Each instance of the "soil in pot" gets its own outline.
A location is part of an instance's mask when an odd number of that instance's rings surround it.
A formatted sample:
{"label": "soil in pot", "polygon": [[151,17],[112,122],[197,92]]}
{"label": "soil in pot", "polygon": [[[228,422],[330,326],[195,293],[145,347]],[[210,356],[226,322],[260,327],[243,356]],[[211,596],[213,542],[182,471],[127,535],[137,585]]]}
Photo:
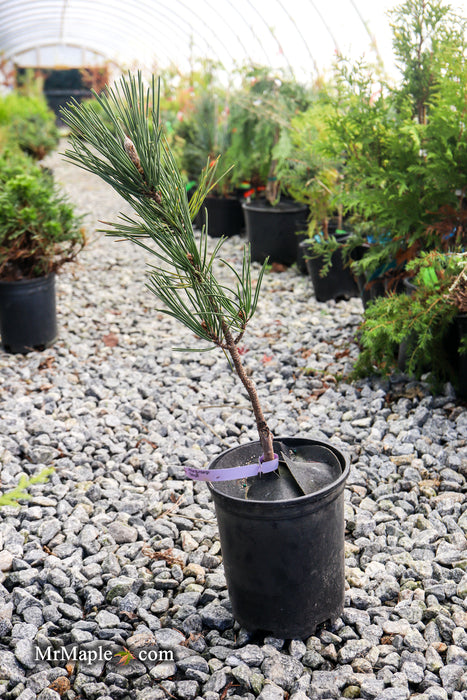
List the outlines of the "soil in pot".
{"label": "soil in pot", "polygon": [[3,346],[6,352],[24,354],[33,350],[42,350],[52,345],[57,335],[57,328],[55,290],[55,275],[51,274],[46,277],[13,281],[0,281],[0,333]]}
{"label": "soil in pot", "polygon": [[[217,482],[208,484],[215,502],[225,573],[234,616],[246,629],[267,631],[281,638],[302,638],[311,635],[318,625],[336,619],[341,613],[344,600],[344,487],[349,469],[348,462],[343,454],[328,444],[317,441],[298,438],[282,438],[274,441],[274,448],[280,458],[285,451],[305,470],[307,463],[312,475],[307,484],[316,484],[313,492],[304,494],[300,486],[287,471],[286,463],[280,465],[281,476],[275,472],[232,482]],[[211,470],[256,462],[262,452],[258,441],[231,449],[216,458],[210,466]]]}
{"label": "soil in pot", "polygon": [[267,202],[259,200],[251,202],[245,202],[242,206],[244,211],[247,237],[250,243],[252,260],[262,263],[268,258],[271,263],[275,262],[285,265],[291,265],[297,261],[298,240],[297,233],[307,228],[306,217],[307,211],[306,207],[291,201],[281,200],[277,205],[272,206]]}

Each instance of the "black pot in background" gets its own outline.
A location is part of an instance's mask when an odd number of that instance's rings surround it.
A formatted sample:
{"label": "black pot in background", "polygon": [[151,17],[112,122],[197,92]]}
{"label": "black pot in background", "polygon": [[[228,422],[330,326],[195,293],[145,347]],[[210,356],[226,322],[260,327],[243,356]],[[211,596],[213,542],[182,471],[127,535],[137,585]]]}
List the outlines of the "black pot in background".
{"label": "black pot in background", "polygon": [[[306,254],[306,250],[310,244],[308,239],[299,245],[304,248],[304,256],[308,272],[312,282],[317,301],[323,302],[333,299],[348,299],[359,295],[359,288],[356,280],[349,266],[344,263],[342,252],[340,248],[335,251],[331,257],[331,264],[327,275],[321,276],[321,270],[325,262],[322,257],[312,257]],[[343,242],[348,236],[348,234],[335,234],[336,239]]]}
{"label": "black pot in background", "polygon": [[299,232],[297,235],[297,266],[298,270],[301,274],[308,275],[308,269],[305,257],[306,248],[309,239],[307,234],[303,232]]}
{"label": "black pot in background", "polygon": [[258,200],[243,203],[247,237],[250,243],[252,260],[262,263],[268,258],[271,263],[275,262],[287,265],[291,265],[296,262],[298,245],[297,232],[306,229],[307,225],[306,221],[307,207],[291,201],[281,200],[276,206],[271,206],[268,202]]}
{"label": "black pot in background", "polygon": [[242,206],[239,200],[234,197],[207,197],[200,210],[197,220],[197,224],[198,228],[202,228],[205,224],[206,218],[206,209],[208,217],[208,234],[212,237],[231,236],[238,235],[244,230],[244,218]]}
{"label": "black pot in background", "polygon": [[[226,580],[234,616],[245,629],[267,631],[281,638],[303,638],[311,635],[319,624],[336,619],[341,613],[344,601],[344,487],[349,471],[349,462],[341,452],[327,443],[299,438],[281,438],[274,442],[274,450],[280,454],[280,440],[293,451],[304,445],[307,450],[325,447],[336,456],[340,467],[340,476],[319,491],[283,500],[256,500],[239,496],[240,487],[237,482],[210,482],[209,487],[215,504]],[[252,442],[228,450],[214,459],[210,466],[211,469],[254,463],[261,454],[260,442]],[[271,477],[273,483],[278,481],[277,474],[267,474],[260,478]]]}
{"label": "black pot in background", "polygon": [[371,281],[368,281],[364,275],[358,275],[357,282],[363,306],[365,309],[370,302],[381,296],[385,296],[386,292],[384,283],[379,279]]}
{"label": "black pot in background", "polygon": [[[386,292],[385,286],[383,281],[379,279],[372,280],[368,280],[364,274],[360,274],[356,279],[360,296],[361,298],[364,309],[365,309],[370,301],[372,301],[380,296],[384,296]],[[352,253],[353,260],[360,260],[369,248],[369,244],[364,244],[357,247]]]}
{"label": "black pot in background", "polygon": [[457,359],[456,366],[457,364],[457,391],[456,391],[458,398],[467,399],[467,353],[462,354],[459,352],[461,343],[463,338],[467,337],[467,314],[458,314],[455,320],[456,333],[457,337],[456,339]]}
{"label": "black pot in background", "polygon": [[25,353],[35,350],[42,350],[51,345],[57,337],[57,327],[55,293],[55,274],[44,277],[14,281],[0,281],[0,332],[3,348],[9,353]]}

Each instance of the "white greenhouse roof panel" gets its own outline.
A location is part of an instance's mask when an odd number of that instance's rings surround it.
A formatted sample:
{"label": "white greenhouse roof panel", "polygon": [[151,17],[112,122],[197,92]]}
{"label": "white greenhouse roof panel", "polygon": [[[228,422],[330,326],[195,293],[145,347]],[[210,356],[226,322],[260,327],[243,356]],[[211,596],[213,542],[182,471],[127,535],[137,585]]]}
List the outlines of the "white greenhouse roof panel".
{"label": "white greenhouse roof panel", "polygon": [[329,70],[337,51],[354,59],[364,54],[368,60],[376,61],[379,55],[388,71],[392,71],[391,31],[386,11],[397,4],[392,0],[226,0],[82,0],[0,0],[0,55],[21,65],[50,67],[98,64],[108,60],[124,68],[142,67],[152,69],[174,64],[186,70],[194,59],[207,58],[220,63],[229,71],[233,66],[252,62],[275,67],[291,68],[297,77],[310,78]]}

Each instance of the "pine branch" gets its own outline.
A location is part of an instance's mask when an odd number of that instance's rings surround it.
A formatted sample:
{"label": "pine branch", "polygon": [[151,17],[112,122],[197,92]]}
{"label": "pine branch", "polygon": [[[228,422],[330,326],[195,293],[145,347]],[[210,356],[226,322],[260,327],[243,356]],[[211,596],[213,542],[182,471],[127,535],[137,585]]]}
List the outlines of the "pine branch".
{"label": "pine branch", "polygon": [[[245,245],[241,271],[237,271],[231,264],[217,258],[225,239],[220,240],[209,255],[207,223],[198,241],[194,235],[192,221],[207,195],[220,181],[217,172],[219,161],[208,162],[201,175],[199,186],[189,204],[182,178],[159,121],[159,97],[154,78],[149,88],[144,88],[142,75],[123,77],[117,86],[95,96],[113,127],[113,132],[86,103],[72,103],[62,111],[62,118],[71,130],[71,147],[64,154],[70,162],[98,176],[113,187],[132,207],[136,216],[120,216],[118,221],[108,224],[107,234],[136,244],[157,259],[157,264],[149,265],[147,287],[164,306],[160,310],[178,320],[198,338],[212,347],[218,347],[230,354],[234,367],[250,398],[265,459],[273,459],[272,435],[265,421],[254,383],[246,374],[237,347],[257,306],[265,267],[261,269],[254,292],[251,274],[251,260],[249,247]],[[228,286],[216,278],[215,262],[221,262],[234,274],[234,286]]]}

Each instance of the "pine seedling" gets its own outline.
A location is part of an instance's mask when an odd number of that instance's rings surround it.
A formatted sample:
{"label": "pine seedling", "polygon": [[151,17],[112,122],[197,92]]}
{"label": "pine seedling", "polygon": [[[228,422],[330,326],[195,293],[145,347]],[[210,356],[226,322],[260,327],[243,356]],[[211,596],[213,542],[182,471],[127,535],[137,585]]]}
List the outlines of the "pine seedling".
{"label": "pine seedling", "polygon": [[194,235],[192,222],[207,195],[219,181],[217,160],[208,164],[201,175],[199,187],[189,203],[182,178],[162,129],[159,117],[159,89],[154,78],[150,86],[146,88],[139,73],[123,77],[115,87],[109,87],[100,95],[95,95],[113,131],[85,104],[71,103],[62,112],[62,118],[71,130],[70,147],[64,154],[69,161],[100,177],[114,188],[132,207],[137,216],[120,215],[119,221],[110,223],[108,234],[134,243],[150,253],[154,262],[149,265],[147,287],[164,306],[158,310],[175,318],[206,344],[202,349],[221,348],[230,359],[249,396],[255,417],[264,460],[274,459],[272,436],[265,420],[254,382],[246,373],[237,348],[248,323],[256,310],[265,266],[261,268],[255,289],[252,282],[250,249],[245,245],[241,270],[237,270],[227,261],[218,259],[233,272],[235,283],[228,287],[215,276],[214,266],[225,239],[221,238],[212,252],[208,252],[207,223],[198,240]]}

